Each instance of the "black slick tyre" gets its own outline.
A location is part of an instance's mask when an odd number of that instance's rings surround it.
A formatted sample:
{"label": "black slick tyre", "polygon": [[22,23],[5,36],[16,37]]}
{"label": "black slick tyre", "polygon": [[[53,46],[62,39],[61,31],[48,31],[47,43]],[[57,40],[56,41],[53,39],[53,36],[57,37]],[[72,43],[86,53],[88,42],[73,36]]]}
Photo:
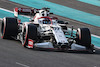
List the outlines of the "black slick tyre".
{"label": "black slick tyre", "polygon": [[31,39],[35,42],[37,39],[37,27],[33,24],[31,23],[25,26],[24,27],[23,34],[22,38],[23,36],[22,45],[25,47],[29,46],[28,45],[28,39]]}
{"label": "black slick tyre", "polygon": [[87,28],[78,28],[76,35],[77,39],[76,38],[76,43],[80,45],[84,46],[89,49],[91,46],[91,34],[89,29]]}
{"label": "black slick tyre", "polygon": [[1,37],[4,39],[8,39],[12,37],[16,37],[18,33],[18,26],[17,19],[16,18],[7,17],[3,18],[3,20],[1,26]]}

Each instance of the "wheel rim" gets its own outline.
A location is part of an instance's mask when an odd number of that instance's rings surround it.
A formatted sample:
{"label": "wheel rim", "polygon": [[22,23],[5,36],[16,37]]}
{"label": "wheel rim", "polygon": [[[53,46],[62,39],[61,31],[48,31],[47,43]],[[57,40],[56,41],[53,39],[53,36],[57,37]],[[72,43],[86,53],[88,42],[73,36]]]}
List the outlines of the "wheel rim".
{"label": "wheel rim", "polygon": [[24,28],[23,36],[23,40],[22,44],[25,48],[26,47],[27,35],[26,28]]}

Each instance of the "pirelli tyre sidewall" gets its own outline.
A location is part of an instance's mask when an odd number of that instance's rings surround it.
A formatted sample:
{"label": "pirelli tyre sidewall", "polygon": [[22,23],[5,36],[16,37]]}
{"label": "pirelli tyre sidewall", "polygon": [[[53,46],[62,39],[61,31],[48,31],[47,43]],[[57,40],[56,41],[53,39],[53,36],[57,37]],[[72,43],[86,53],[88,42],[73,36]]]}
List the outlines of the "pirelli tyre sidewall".
{"label": "pirelli tyre sidewall", "polygon": [[22,45],[25,47],[27,47],[28,43],[28,39],[32,39],[34,41],[38,40],[37,39],[37,27],[32,23],[28,24],[25,24],[23,29],[23,33],[22,31],[23,35],[22,38],[23,36]]}
{"label": "pirelli tyre sidewall", "polygon": [[91,47],[91,34],[89,29],[87,28],[78,28],[76,35],[77,38],[76,43],[78,44],[86,47],[89,48]]}
{"label": "pirelli tyre sidewall", "polygon": [[8,17],[4,17],[1,25],[1,37],[4,39],[8,39],[12,37],[16,37],[18,33],[18,26],[17,19],[15,18]]}

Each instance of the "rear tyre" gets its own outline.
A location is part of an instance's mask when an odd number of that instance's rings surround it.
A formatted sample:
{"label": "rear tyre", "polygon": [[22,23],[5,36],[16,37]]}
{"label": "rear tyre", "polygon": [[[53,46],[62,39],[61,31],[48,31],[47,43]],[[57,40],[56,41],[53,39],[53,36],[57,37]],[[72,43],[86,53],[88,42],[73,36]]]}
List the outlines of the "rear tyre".
{"label": "rear tyre", "polygon": [[80,45],[84,46],[89,49],[90,47],[91,49],[91,37],[90,30],[87,28],[78,28],[76,35],[76,43]]}
{"label": "rear tyre", "polygon": [[12,37],[16,37],[18,33],[18,26],[17,19],[15,18],[6,17],[4,18],[3,19],[1,26],[1,37],[4,39],[10,39]]}
{"label": "rear tyre", "polygon": [[22,45],[25,47],[29,46],[28,45],[28,39],[31,39],[35,42],[37,39],[37,27],[33,24],[32,23],[27,25],[24,27],[23,34],[22,38],[23,36]]}

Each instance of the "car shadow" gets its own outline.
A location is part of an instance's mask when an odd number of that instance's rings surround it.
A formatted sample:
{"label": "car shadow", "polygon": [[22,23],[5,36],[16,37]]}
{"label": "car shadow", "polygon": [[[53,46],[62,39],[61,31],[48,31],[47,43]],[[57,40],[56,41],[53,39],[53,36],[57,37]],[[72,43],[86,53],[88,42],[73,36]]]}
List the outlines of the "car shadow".
{"label": "car shadow", "polygon": [[58,50],[48,49],[38,48],[34,48],[29,50],[39,51],[48,52],[54,52],[63,53],[67,53],[80,54],[89,54],[100,55],[100,49],[96,49],[96,52],[95,53],[91,53],[87,51],[66,51]]}
{"label": "car shadow", "polygon": [[[64,50],[58,50],[56,49],[54,50],[55,49],[33,48],[33,49],[30,49],[30,48],[25,48],[25,49],[34,50],[34,51],[44,51],[44,52],[58,52],[58,53],[61,53],[62,52],[62,53],[73,53],[73,54],[94,54],[94,55],[100,55],[100,49],[95,49],[96,50],[95,53],[89,53],[88,51],[64,51]],[[5,40],[12,40],[12,41],[16,41],[14,38],[6,39]],[[19,40],[17,40],[18,43],[22,43]],[[22,46],[21,46],[22,47]],[[24,48],[24,47],[23,47]]]}

